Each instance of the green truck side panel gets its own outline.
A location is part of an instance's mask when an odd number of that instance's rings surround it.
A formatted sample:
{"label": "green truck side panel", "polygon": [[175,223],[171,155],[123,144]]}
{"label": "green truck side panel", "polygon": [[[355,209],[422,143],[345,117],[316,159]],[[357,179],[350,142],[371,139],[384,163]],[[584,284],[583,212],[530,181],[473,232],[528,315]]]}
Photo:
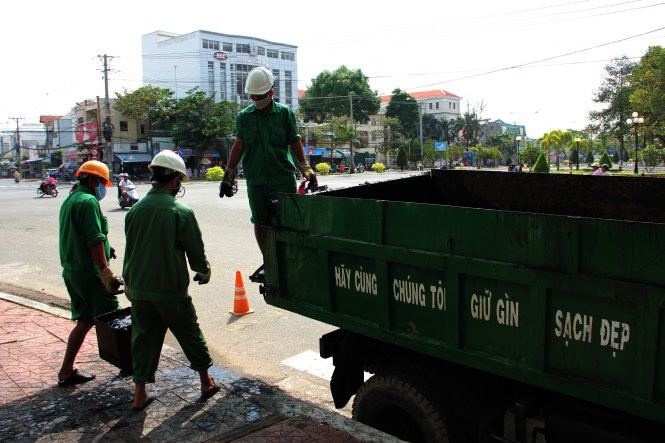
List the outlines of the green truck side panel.
{"label": "green truck side panel", "polygon": [[[646,221],[634,221],[644,213],[633,197],[626,219],[598,210],[604,218],[593,218],[586,208],[567,204],[563,211],[547,200],[544,213],[524,195],[533,192],[532,200],[540,199],[538,186],[549,186],[569,195],[571,185],[596,187],[599,179],[559,182],[557,177],[533,174],[539,182],[516,182],[520,174],[437,172],[433,174],[312,196],[282,195],[277,210],[276,221],[267,234],[266,279],[268,303],[337,326],[413,350],[590,401],[665,423],[665,260],[665,216],[651,210]],[[483,188],[482,197],[473,196],[467,188]],[[404,195],[404,189],[420,197],[410,202]],[[637,182],[620,182],[614,185],[623,189]],[[506,201],[507,192],[515,198]]]}

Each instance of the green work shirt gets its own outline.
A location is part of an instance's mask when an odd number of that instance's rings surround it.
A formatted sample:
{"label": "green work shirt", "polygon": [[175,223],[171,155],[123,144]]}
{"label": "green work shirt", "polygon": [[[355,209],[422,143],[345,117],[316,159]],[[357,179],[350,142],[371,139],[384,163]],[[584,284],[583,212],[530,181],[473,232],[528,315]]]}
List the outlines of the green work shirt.
{"label": "green work shirt", "polygon": [[189,277],[187,259],[192,270],[203,273],[207,272],[210,267],[205,255],[204,246],[200,229],[192,209],[172,196],[167,190],[155,185],[147,195],[132,207],[125,217],[125,229],[126,243],[123,267],[123,278],[125,282],[126,294],[129,300],[160,301],[178,301],[188,296]]}
{"label": "green work shirt", "polygon": [[245,176],[248,186],[255,186],[277,184],[282,184],[295,180],[295,169],[290,150],[291,143],[301,138],[300,137],[294,113],[290,107],[281,104],[273,100],[272,109],[265,116],[251,104],[239,113],[236,119],[234,135],[244,141],[244,147],[242,162]]}
{"label": "green work shirt", "polygon": [[110,248],[107,236],[108,232],[108,223],[106,217],[102,213],[99,203],[92,191],[85,186],[79,186],[76,191],[67,197],[62,204],[59,216],[59,251],[61,263],[63,269],[62,276],[67,279],[74,280],[84,280],[96,277],[100,271],[92,259],[90,248],[103,241],[107,260],[110,258]]}

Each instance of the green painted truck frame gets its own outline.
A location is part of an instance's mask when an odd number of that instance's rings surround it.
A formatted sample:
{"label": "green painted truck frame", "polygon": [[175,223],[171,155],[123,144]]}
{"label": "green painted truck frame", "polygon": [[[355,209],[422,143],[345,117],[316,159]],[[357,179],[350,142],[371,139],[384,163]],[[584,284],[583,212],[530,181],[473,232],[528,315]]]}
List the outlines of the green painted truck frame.
{"label": "green painted truck frame", "polygon": [[434,170],[430,173],[310,195],[281,194],[272,225],[267,231],[265,257],[265,299],[270,304],[417,353],[616,410],[662,425],[665,419],[665,179],[637,177],[601,177],[480,171]]}

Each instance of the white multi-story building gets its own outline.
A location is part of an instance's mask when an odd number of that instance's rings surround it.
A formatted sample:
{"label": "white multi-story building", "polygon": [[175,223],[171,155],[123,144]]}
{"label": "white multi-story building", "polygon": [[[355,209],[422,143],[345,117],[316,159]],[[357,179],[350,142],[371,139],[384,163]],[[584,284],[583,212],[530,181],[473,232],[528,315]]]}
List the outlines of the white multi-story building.
{"label": "white multi-story building", "polygon": [[224,34],[200,30],[185,34],[178,34],[161,31],[155,31],[142,37],[143,84],[174,90],[178,99],[184,97],[188,91],[197,88],[211,96],[217,101],[227,101],[242,104],[248,103],[248,97],[244,92],[245,81],[250,70],[257,66],[263,66],[271,70],[276,79],[275,88],[275,99],[282,103],[297,109],[298,101],[297,78],[297,46],[273,42],[254,37]]}
{"label": "white multi-story building", "polygon": [[[461,97],[444,90],[429,90],[431,91],[410,92],[408,93],[420,106],[423,113],[432,115],[439,120],[446,121],[454,120],[461,116],[460,107]],[[379,112],[380,115],[385,114],[385,111],[391,99],[391,95],[380,96],[381,102],[381,108]]]}

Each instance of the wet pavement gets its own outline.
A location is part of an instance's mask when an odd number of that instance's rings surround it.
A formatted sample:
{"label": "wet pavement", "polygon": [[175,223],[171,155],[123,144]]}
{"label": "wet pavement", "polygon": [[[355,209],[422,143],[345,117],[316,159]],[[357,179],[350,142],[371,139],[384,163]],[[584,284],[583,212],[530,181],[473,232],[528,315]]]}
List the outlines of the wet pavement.
{"label": "wet pavement", "polygon": [[96,374],[96,379],[82,385],[63,387],[57,385],[57,375],[73,323],[68,320],[68,312],[8,294],[0,293],[0,441],[104,441],[125,442],[141,440],[203,442],[330,442],[397,441],[389,436],[335,413],[297,399],[278,389],[213,366],[209,372],[222,387],[221,391],[205,401],[200,400],[200,386],[198,374],[188,368],[188,362],[180,352],[167,346],[163,348],[155,385],[148,385],[149,392],[156,394],[156,400],[142,411],[132,411],[131,406],[134,385],[130,377],[120,376],[119,369],[99,357],[95,329],[91,330],[77,358],[76,367]]}

